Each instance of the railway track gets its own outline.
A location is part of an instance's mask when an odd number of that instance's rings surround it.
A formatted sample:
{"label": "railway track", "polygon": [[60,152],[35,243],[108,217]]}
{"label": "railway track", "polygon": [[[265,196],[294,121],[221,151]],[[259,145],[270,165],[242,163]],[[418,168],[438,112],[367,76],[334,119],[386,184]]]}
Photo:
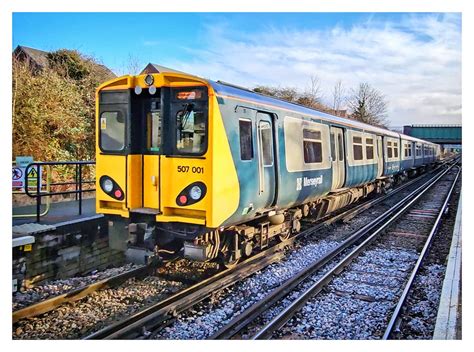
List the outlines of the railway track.
{"label": "railway track", "polygon": [[421,180],[415,179],[384,196],[365,202],[359,205],[320,220],[316,225],[303,231],[287,240],[272,247],[241,263],[234,269],[229,269],[191,287],[137,314],[86,337],[86,339],[99,339],[152,338],[156,335],[156,331],[171,323],[177,315],[189,309],[213,294],[251,275],[283,257],[282,251],[285,247],[293,245],[296,241],[314,234],[323,228],[339,220],[349,219],[373,206],[377,205],[413,184]]}
{"label": "railway track", "polygon": [[[285,247],[291,245],[297,240],[316,233],[324,227],[338,220],[350,218],[372,206],[376,205],[393,196],[399,191],[406,188],[420,179],[417,179],[401,187],[397,191],[380,198],[368,201],[360,205],[323,220],[315,226],[308,229],[280,244],[257,255],[266,258],[263,264],[252,262],[258,258],[254,257],[240,264],[238,269],[234,272],[230,270],[223,272],[207,281],[197,284],[184,292],[180,292],[167,300],[149,308],[128,319],[119,322],[87,337],[87,339],[107,339],[130,338],[151,338],[156,337],[156,332],[173,323],[176,316],[189,309],[207,298],[211,297],[214,293],[223,289],[249,276],[273,262],[280,259],[282,255],[278,254],[279,258],[274,260],[271,256],[279,252]],[[251,262],[255,263],[253,268],[245,267]]]}
{"label": "railway track", "polygon": [[12,316],[12,323],[15,323],[22,319],[31,318],[51,311],[65,304],[75,302],[99,290],[116,287],[131,278],[137,277],[138,278],[146,276],[152,269],[148,266],[140,266],[140,267],[127,271],[118,275],[107,278],[72,290],[66,293],[56,296],[50,298],[17,310],[13,311]]}
{"label": "railway track", "polygon": [[[295,318],[309,302],[313,302],[312,308],[306,310],[323,314],[334,309],[334,301],[349,309],[363,310],[363,307],[350,307],[350,301],[369,302],[382,301],[391,309],[393,297],[399,297],[399,299],[392,316],[381,338],[389,338],[397,322],[417,272],[430,245],[455,184],[460,171],[456,175],[453,183],[452,178],[452,165],[448,170],[434,177],[376,219],[356,232],[332,251],[273,291],[262,300],[233,319],[210,338],[215,339],[244,338],[258,339],[271,338],[292,319],[291,327],[286,327],[286,332],[279,335],[298,337],[304,329],[297,330],[298,324],[303,318]],[[390,277],[386,263],[377,263],[377,258],[372,262],[367,260],[358,267],[360,272],[350,269],[353,262],[370,248],[376,253],[391,250],[392,256],[389,261],[394,263],[394,277]],[[427,236],[400,230],[391,232],[374,250],[374,242],[379,239],[385,229],[393,226],[414,204],[418,204],[420,209],[412,210],[407,213],[412,219],[405,220],[405,226],[416,218],[416,227],[420,233],[424,231]],[[408,237],[411,247],[419,246],[422,240],[425,244],[416,259],[411,251],[404,249],[399,239]],[[378,296],[356,291],[353,284],[372,286],[370,292],[379,289]],[[406,271],[413,265],[413,271],[407,279],[395,268],[405,266]],[[325,317],[317,317],[305,326],[311,329],[317,326],[316,320],[323,321]],[[432,201],[423,203],[422,197],[431,190]],[[443,182],[451,184],[448,192],[440,192]],[[396,293],[402,282],[398,281],[405,281],[404,291],[400,294]],[[395,284],[390,293],[387,277]],[[332,338],[356,338],[351,334]],[[328,263],[337,258],[337,263],[328,268]],[[312,338],[326,338],[315,333]],[[397,260],[397,256],[405,256],[403,260]],[[438,209],[433,211],[433,201]],[[398,280],[397,276],[402,276],[405,280]],[[437,190],[433,190],[433,185],[438,185]],[[382,272],[377,272],[377,268],[382,268]],[[274,308],[279,302],[281,307]],[[267,313],[266,322],[263,316]],[[288,298],[292,294],[295,299]],[[372,335],[364,338],[374,338]],[[425,205],[425,210],[420,204]],[[371,275],[372,282],[368,279]],[[372,272],[366,271],[371,268]]]}
{"label": "railway track", "polygon": [[[236,268],[222,272],[203,281],[185,289],[125,319],[113,324],[85,337],[87,339],[118,338],[133,338],[154,337],[152,331],[158,327],[162,327],[173,321],[175,316],[210,296],[215,292],[221,290],[267,266],[271,263],[280,260],[283,256],[282,251],[285,247],[293,245],[295,241],[315,234],[323,228],[339,220],[347,221],[362,212],[402,193],[428,177],[428,175],[424,175],[404,184],[386,195],[365,202],[321,220],[316,224],[295,236],[284,242],[279,244],[244,262]],[[14,312],[17,320],[27,316],[33,316],[56,308],[64,303],[77,301],[96,290],[114,286],[135,274],[127,274],[120,279],[112,277],[109,282],[96,283],[91,287],[79,289],[64,295],[54,298],[48,302],[41,302],[38,307],[28,307],[22,312]],[[143,270],[145,273],[145,268],[138,268],[137,273]],[[250,264],[248,268],[244,267]]]}

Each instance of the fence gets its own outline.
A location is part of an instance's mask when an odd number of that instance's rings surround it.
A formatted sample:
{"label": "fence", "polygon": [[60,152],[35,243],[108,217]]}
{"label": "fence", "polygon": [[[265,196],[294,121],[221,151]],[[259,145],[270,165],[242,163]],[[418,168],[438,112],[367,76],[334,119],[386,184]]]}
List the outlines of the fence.
{"label": "fence", "polygon": [[[82,215],[82,202],[84,193],[96,191],[94,187],[90,187],[91,184],[95,184],[95,178],[84,180],[84,176],[89,177],[95,173],[91,172],[84,172],[86,168],[95,165],[95,161],[66,161],[62,162],[34,162],[27,165],[24,172],[25,176],[24,186],[23,188],[24,192],[16,190],[13,194],[23,194],[36,199],[36,214],[13,215],[16,217],[20,217],[35,216],[38,223],[40,222],[40,217],[46,215],[49,210],[52,196],[69,195],[74,194],[79,208],[79,215]],[[47,197],[46,205],[46,209],[41,213],[42,198]],[[27,176],[34,173],[34,178]],[[52,174],[56,171],[57,175],[56,177]],[[57,168],[61,170],[57,174]],[[59,180],[53,182],[54,178]]]}

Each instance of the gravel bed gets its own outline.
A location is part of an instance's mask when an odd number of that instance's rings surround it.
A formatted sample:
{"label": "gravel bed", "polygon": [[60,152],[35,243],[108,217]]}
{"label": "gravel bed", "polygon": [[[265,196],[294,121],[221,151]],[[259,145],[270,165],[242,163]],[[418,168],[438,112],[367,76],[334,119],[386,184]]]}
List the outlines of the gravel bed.
{"label": "gravel bed", "polygon": [[440,292],[444,277],[446,267],[438,264],[434,264],[425,268],[423,275],[419,275],[414,282],[417,287],[416,296],[409,300],[408,308],[403,320],[402,334],[398,334],[399,338],[410,339],[431,339],[433,332],[437,314],[440,298]]}
{"label": "gravel bed", "polygon": [[20,292],[15,292],[12,297],[12,310],[14,311],[44,300],[66,293],[73,290],[120,274],[138,267],[138,265],[129,263],[122,266],[94,272],[89,275],[80,277],[74,277],[66,279],[48,281],[33,288],[30,288]]}
{"label": "gravel bed", "polygon": [[409,273],[410,263],[417,259],[417,253],[406,251],[389,250],[375,247],[362,255],[349,265],[345,271],[327,286],[326,292],[311,299],[306,304],[274,337],[278,338],[287,337],[305,339],[372,339],[379,338],[380,330],[386,325],[388,313],[392,310],[404,282]]}
{"label": "gravel bed", "polygon": [[154,303],[183,288],[183,284],[179,282],[164,281],[156,277],[148,277],[143,280],[130,279],[117,288],[97,291],[74,304],[67,304],[40,316],[22,320],[13,325],[12,339],[76,339],[93,332],[113,322],[136,312],[144,307]]}
{"label": "gravel bed", "polygon": [[184,282],[197,282],[202,280],[214,274],[219,271],[219,267],[217,263],[213,262],[198,262],[183,258],[178,260],[171,262],[157,270],[157,274],[161,277]]}
{"label": "gravel bed", "polygon": [[239,282],[217,294],[213,299],[205,301],[189,311],[179,315],[174,323],[160,331],[154,338],[161,339],[205,339],[217,331],[234,317],[242,312],[253,304],[259,301],[273,289],[278,286],[301,270],[317,260],[329,251],[335,248],[340,243],[331,241],[321,241],[301,247],[290,253],[284,261],[273,264],[244,280]]}
{"label": "gravel bed", "polygon": [[[416,236],[408,239],[390,234],[390,229],[400,228],[400,222],[404,222],[401,229],[425,236],[435,220],[421,218],[413,221],[400,220],[386,229],[386,234],[347,267],[345,271],[331,282],[321,294],[311,299],[307,303],[281,330],[276,332],[273,337],[280,338],[325,339],[376,339],[381,338],[407,279],[418,257],[419,249],[424,241],[422,236]],[[432,286],[438,286],[442,279],[443,269],[438,266],[430,266],[425,275],[418,276],[418,285],[424,289],[427,299],[411,307],[413,318],[405,324],[410,331],[426,331],[425,325],[418,315],[427,318],[436,318],[437,303]],[[449,181],[443,181],[426,193],[422,200],[416,203],[412,209],[432,209],[435,203],[440,206],[449,187]],[[395,241],[398,246],[405,244],[407,249],[398,248],[389,249]],[[449,180],[452,174],[444,179]],[[389,279],[387,283],[382,277]],[[409,228],[404,227],[409,224]]]}
{"label": "gravel bed", "polygon": [[[226,323],[249,307],[263,298],[273,289],[285,281],[335,247],[350,234],[367,224],[397,202],[417,185],[412,186],[388,199],[374,208],[370,208],[352,219],[347,223],[331,225],[316,235],[320,241],[308,240],[303,240],[289,256],[282,262],[271,265],[247,279],[240,282],[229,288],[215,294],[213,298],[197,305],[192,309],[178,316],[175,322],[159,331],[154,337],[158,339],[204,339],[216,332]],[[395,263],[400,252],[387,252],[384,263],[391,267]],[[263,319],[273,317],[281,308],[271,309],[264,313]],[[295,291],[288,297],[281,301],[284,306],[298,295],[299,291]],[[302,285],[300,290],[314,282],[320,276],[316,276]],[[388,275],[387,279],[391,280],[392,287],[395,286],[394,278]],[[393,269],[394,275],[402,275],[399,270]],[[362,263],[363,270],[367,270],[366,264]],[[403,257],[397,260],[403,262]],[[381,305],[388,305],[382,301]],[[408,252],[405,256],[411,256]],[[386,269],[388,274],[390,269]]]}
{"label": "gravel bed", "polygon": [[413,290],[408,299],[407,310],[402,316],[402,320],[399,333],[394,334],[393,338],[398,339],[431,339],[434,331],[440,298],[447,262],[447,258],[450,249],[456,215],[462,185],[459,181],[453,193],[453,197],[448,209],[448,214],[444,219],[434,240],[429,253],[421,269],[420,273],[415,280]]}

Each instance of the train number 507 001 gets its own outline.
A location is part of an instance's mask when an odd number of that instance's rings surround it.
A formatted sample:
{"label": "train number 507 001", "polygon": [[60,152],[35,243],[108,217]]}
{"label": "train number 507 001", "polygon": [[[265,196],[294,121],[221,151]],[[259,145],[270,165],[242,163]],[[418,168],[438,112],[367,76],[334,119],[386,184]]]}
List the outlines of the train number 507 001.
{"label": "train number 507 001", "polygon": [[177,171],[180,172],[184,173],[189,172],[190,168],[192,173],[203,174],[204,172],[204,167],[198,167],[194,166],[191,168],[188,166],[177,166]]}

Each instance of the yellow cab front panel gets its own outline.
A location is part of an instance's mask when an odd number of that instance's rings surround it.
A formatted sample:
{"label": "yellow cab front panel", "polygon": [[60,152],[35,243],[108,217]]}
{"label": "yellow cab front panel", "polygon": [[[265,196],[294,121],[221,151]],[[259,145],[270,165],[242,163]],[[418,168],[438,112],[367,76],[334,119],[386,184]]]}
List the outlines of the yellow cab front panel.
{"label": "yellow cab front panel", "polygon": [[[172,74],[152,74],[153,90],[146,80],[149,75],[127,76],[105,83],[97,91],[97,212],[129,218],[135,213],[148,214],[158,222],[167,223],[173,222],[199,225],[215,229],[236,210],[238,202],[238,191],[238,181],[223,124],[212,89],[204,80],[191,76],[174,73]],[[219,153],[213,152],[217,146]]]}

